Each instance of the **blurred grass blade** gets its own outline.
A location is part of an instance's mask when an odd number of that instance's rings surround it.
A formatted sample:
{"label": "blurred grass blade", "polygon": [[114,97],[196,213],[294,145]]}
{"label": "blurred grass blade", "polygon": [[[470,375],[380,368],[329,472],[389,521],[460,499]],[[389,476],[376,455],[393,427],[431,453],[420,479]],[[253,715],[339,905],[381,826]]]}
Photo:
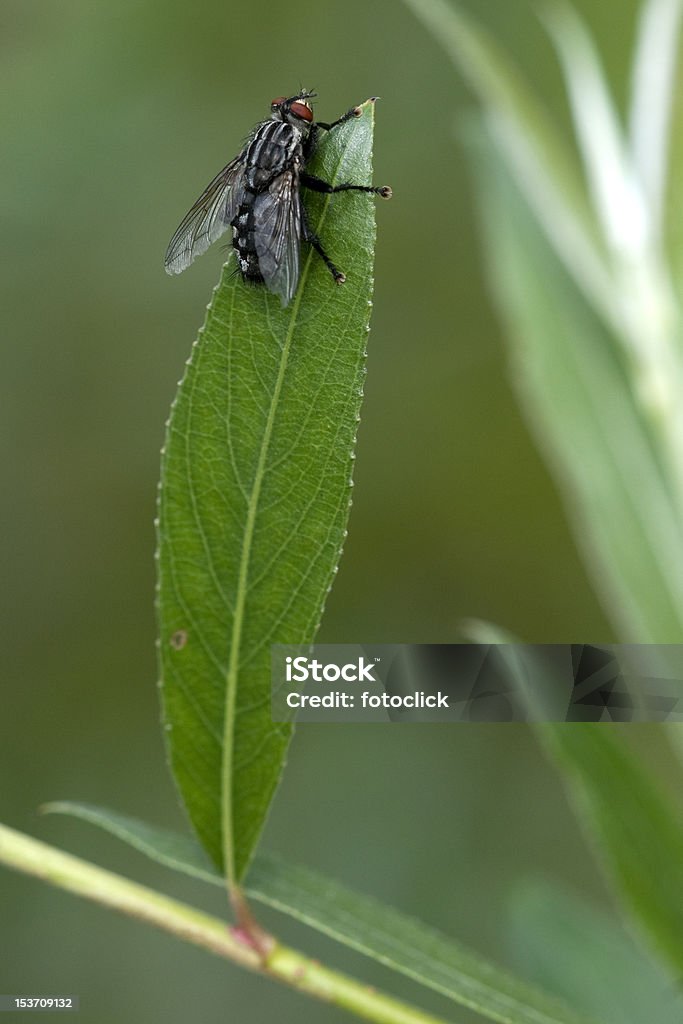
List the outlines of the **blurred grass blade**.
{"label": "blurred grass blade", "polygon": [[[224,270],[171,411],[162,463],[158,527],[160,653],[165,724],[172,769],[194,827],[215,864],[224,869],[231,886],[241,881],[258,838],[282,769],[291,729],[270,719],[270,644],[312,642],[340,555],[350,504],[353,451],[363,388],[374,244],[374,201],[356,194],[331,198],[314,194],[307,202],[312,224],[348,278],[344,288],[336,287],[321,260],[311,249],[303,257],[299,290],[287,309],[263,288],[247,288],[229,266]],[[328,180],[370,183],[374,104],[366,103],[361,116],[325,137],[310,171]]]}
{"label": "blurred grass blade", "polygon": [[555,245],[577,280],[609,322],[621,323],[622,315],[619,305],[614,302],[611,272],[606,261],[606,249],[598,220],[590,204],[580,168],[573,148],[567,144],[507,57],[485,31],[467,16],[456,0],[403,0],[431,34],[490,113],[499,135],[499,142],[530,203],[536,206],[540,221],[551,234]]}
{"label": "blurred grass blade", "polygon": [[639,642],[670,643],[679,640],[683,621],[683,536],[650,437],[639,414],[618,344],[600,318],[596,316],[564,269],[500,158],[491,134],[485,130],[472,135],[477,180],[493,290],[511,337],[513,376],[521,394],[522,406],[564,492],[567,506],[592,579],[626,636],[638,637]]}
{"label": "blurred grass blade", "polygon": [[574,153],[566,144],[515,68],[493,39],[475,21],[471,20],[457,0],[404,0],[406,5],[431,34],[436,42],[446,53],[469,86],[484,105],[504,117],[522,134],[530,139],[550,177],[559,183],[567,203],[585,223],[595,229],[596,225],[585,193]]}
{"label": "blurred grass blade", "polygon": [[674,71],[671,95],[670,135],[668,141],[668,164],[664,189],[664,207],[662,214],[665,254],[670,267],[670,274],[679,302],[683,301],[683,131],[679,128],[683,122],[683,40],[680,30],[676,39],[676,65]]}
{"label": "blurred grass blade", "polygon": [[588,300],[601,314],[604,320],[617,332],[624,328],[625,311],[617,300],[612,272],[575,217],[573,208],[566,204],[556,181],[546,171],[536,149],[522,132],[506,118],[493,111],[488,118],[489,129],[496,142],[496,146],[542,228],[566,267]]}
{"label": "blurred grass blade", "polygon": [[580,144],[595,209],[600,217],[604,236],[617,259],[624,259],[641,252],[649,232],[649,217],[627,153],[624,135],[595,47],[583,23],[569,4],[555,0],[543,7],[543,20],[549,31],[564,69],[577,137]]}
{"label": "blurred grass blade", "polygon": [[649,936],[654,946],[669,963],[678,979],[683,975],[683,825],[677,808],[667,800],[609,725],[589,724],[540,727],[540,734],[571,786],[580,817],[597,844],[626,904]]}
{"label": "blurred grass blade", "polygon": [[578,1008],[610,1024],[679,1024],[683,1016],[683,994],[657,965],[649,959],[628,933],[606,914],[583,902],[576,893],[565,892],[544,882],[531,881],[520,887],[513,897],[510,909],[507,944],[514,962],[539,985],[563,998],[575,1001]]}
{"label": "blurred grass blade", "polygon": [[[575,167],[571,146],[565,144],[493,42],[469,21],[456,0],[404,0],[439,41],[484,105],[488,145],[477,175],[495,290],[514,339],[515,371],[525,409],[564,492],[589,569],[618,627],[641,642],[678,642],[683,634],[683,585],[678,567],[683,563],[683,403],[680,399],[683,345],[680,308],[674,296],[670,273],[654,243],[651,216],[599,62],[586,30],[567,5],[555,0],[544,15],[561,57],[595,207],[587,200],[581,171]],[[683,248],[683,235],[669,239]]]}
{"label": "blurred grass blade", "polygon": [[637,36],[637,46],[631,85],[630,120],[630,144],[633,161],[647,199],[653,235],[658,241],[661,236],[667,173],[674,84],[680,40],[681,15],[683,11],[681,0],[648,0],[642,5]]}
{"label": "blurred grass blade", "polygon": [[[582,21],[565,0],[554,0],[543,14],[563,66],[576,129],[593,198],[612,257],[614,293],[612,305],[621,310],[621,322],[612,322],[616,342],[622,346],[631,365],[629,370],[644,426],[650,431],[665,466],[665,476],[673,501],[683,508],[683,464],[681,458],[683,427],[678,381],[683,368],[680,356],[680,316],[666,264],[660,256],[658,215],[650,206],[632,150],[628,146],[595,47]],[[654,142],[666,151],[666,140],[649,139]]]}
{"label": "blurred grass blade", "polygon": [[[501,1024],[588,1024],[591,1020],[466,949],[448,937],[418,921],[308,869],[289,864],[277,857],[259,852],[255,855],[244,886],[248,896],[292,917],[425,986]],[[220,886],[223,878],[208,865],[201,849],[192,838],[180,836],[114,812],[85,805],[62,802],[46,805],[45,811],[70,815],[99,826],[163,865]]]}
{"label": "blurred grass blade", "polygon": [[[668,800],[620,739],[616,729],[606,724],[546,722],[536,725],[538,735],[559,768],[574,800],[579,818],[596,847],[630,911],[679,982],[683,974],[683,822],[677,806]],[[470,623],[466,631],[476,642],[500,643],[500,655],[512,680],[523,697],[543,690],[545,666],[531,653],[525,657],[523,647],[510,648],[510,634],[489,624]]]}
{"label": "blurred grass blade", "polygon": [[[611,303],[600,311],[619,310],[620,316],[605,318],[614,334],[614,342],[622,347],[629,363],[627,368],[644,430],[650,433],[664,468],[664,478],[674,504],[683,509],[683,464],[681,457],[683,422],[678,382],[682,371],[680,347],[680,312],[675,302],[670,277],[657,243],[658,230],[609,90],[596,49],[582,21],[565,0],[553,0],[543,14],[563,67],[576,129],[593,200],[611,256],[613,291]],[[546,230],[556,214],[551,212],[546,222],[539,217]],[[587,297],[592,298],[579,277]]]}

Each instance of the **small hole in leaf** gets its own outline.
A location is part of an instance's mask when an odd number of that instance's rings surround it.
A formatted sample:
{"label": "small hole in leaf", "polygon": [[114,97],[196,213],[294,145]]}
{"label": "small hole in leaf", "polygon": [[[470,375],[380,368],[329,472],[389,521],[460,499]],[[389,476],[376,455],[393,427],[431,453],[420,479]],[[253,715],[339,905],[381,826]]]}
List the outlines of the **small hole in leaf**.
{"label": "small hole in leaf", "polygon": [[170,644],[175,650],[179,650],[183,649],[187,642],[188,638],[188,634],[186,630],[181,629],[173,633],[170,639]]}

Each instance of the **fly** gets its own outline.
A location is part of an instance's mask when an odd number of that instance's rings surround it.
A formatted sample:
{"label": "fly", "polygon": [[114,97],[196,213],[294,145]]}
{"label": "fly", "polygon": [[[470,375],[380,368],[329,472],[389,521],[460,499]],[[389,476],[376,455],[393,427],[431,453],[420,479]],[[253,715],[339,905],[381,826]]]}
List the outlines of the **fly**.
{"label": "fly", "polygon": [[251,133],[244,148],[210,183],[186,215],[171,239],[165,257],[165,269],[170,274],[180,273],[231,227],[239,272],[247,283],[264,283],[268,290],[280,296],[283,306],[287,305],[296,291],[300,270],[300,241],[307,241],[321,257],[337,284],[342,284],[346,278],[326,253],[320,239],[310,226],[300,195],[301,187],[327,194],[352,191],[390,198],[393,192],[389,186],[375,187],[345,183],[334,185],[307,173],[305,169],[315,150],[321,130],[329,131],[362,114],[361,107],[353,107],[332,123],[315,122],[310,101],[316,94],[307,90],[289,98],[279,97],[271,102],[271,119],[258,124]]}

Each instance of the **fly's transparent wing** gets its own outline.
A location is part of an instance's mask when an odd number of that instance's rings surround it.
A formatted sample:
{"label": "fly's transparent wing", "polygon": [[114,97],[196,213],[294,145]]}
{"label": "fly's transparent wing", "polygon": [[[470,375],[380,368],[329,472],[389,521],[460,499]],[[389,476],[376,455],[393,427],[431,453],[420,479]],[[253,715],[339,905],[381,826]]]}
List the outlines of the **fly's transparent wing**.
{"label": "fly's transparent wing", "polygon": [[230,227],[230,223],[238,211],[244,192],[242,181],[246,152],[244,150],[213,179],[189,211],[173,235],[166,253],[164,263],[167,274],[178,274],[184,270]]}
{"label": "fly's transparent wing", "polygon": [[299,277],[301,224],[301,211],[297,173],[292,168],[277,176],[266,191],[257,196],[254,205],[254,222],[255,246],[260,272],[268,289],[281,297],[283,307],[287,305],[295,293]]}

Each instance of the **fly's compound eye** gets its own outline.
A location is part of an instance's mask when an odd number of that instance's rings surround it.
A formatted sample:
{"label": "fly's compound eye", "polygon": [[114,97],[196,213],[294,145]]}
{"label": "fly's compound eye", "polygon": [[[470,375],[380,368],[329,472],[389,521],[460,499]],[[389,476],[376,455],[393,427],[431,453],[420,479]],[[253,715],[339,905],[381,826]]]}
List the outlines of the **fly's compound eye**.
{"label": "fly's compound eye", "polygon": [[277,97],[271,101],[271,111],[274,112],[280,108],[286,101],[286,97]]}
{"label": "fly's compound eye", "polygon": [[307,104],[295,101],[291,103],[290,112],[297,117],[308,122],[313,122],[313,111]]}

